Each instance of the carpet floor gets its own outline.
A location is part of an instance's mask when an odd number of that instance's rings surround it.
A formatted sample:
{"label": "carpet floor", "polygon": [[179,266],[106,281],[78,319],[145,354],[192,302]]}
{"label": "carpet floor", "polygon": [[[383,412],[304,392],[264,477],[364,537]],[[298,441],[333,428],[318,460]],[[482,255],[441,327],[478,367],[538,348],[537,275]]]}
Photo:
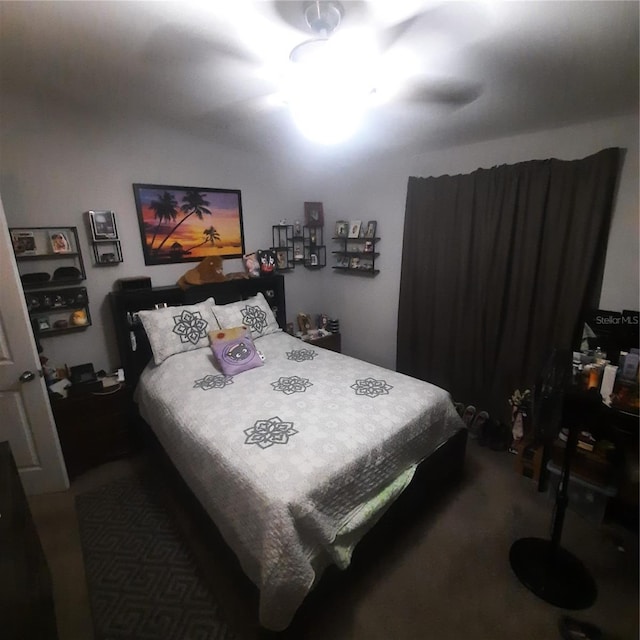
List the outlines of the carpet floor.
{"label": "carpet floor", "polygon": [[[638,536],[611,522],[597,526],[569,510],[561,543],[587,565],[598,586],[598,600],[587,610],[568,613],[533,596],[515,577],[507,561],[512,541],[527,536],[549,537],[552,504],[546,495],[537,492],[534,483],[515,474],[512,456],[482,448],[470,441],[463,481],[445,493],[434,487],[434,497],[408,521],[392,527],[377,555],[356,552],[352,566],[345,572],[329,571],[300,609],[291,627],[281,635],[260,630],[257,619],[257,591],[241,572],[234,557],[213,528],[202,521],[153,460],[119,461],[82,475],[67,494],[31,499],[32,511],[52,570],[60,640],[90,640],[91,635],[77,620],[84,617],[82,589],[86,578],[96,640],[127,640],[153,638],[261,640],[274,638],[292,640],[482,640],[486,639],[559,640],[558,620],[564,613],[600,626],[607,640],[638,640]],[[77,520],[72,496],[77,496]]]}
{"label": "carpet floor", "polygon": [[198,572],[194,558],[163,503],[161,486],[150,481],[148,477],[131,476],[110,483],[92,492],[80,495],[76,499],[80,535],[95,631],[96,640],[127,640],[131,639],[168,640],[182,640],[186,638],[216,640],[234,640],[236,636],[221,618],[218,606]]}

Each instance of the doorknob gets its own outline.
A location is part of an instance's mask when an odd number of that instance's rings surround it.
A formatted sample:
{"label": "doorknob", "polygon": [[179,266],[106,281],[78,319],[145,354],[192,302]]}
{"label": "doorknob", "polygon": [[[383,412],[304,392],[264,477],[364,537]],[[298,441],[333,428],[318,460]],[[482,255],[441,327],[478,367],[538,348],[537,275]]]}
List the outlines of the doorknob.
{"label": "doorknob", "polygon": [[19,381],[23,383],[28,382],[29,382],[35,379],[36,375],[31,371],[24,371],[19,377]]}

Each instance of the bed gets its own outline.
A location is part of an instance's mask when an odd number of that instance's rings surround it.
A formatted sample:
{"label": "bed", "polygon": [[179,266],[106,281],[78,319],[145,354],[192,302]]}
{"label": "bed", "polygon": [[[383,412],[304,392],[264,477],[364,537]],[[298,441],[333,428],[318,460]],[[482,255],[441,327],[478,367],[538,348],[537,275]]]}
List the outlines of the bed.
{"label": "bed", "polygon": [[[130,293],[111,294],[129,378],[136,371],[136,399],[140,414],[238,559],[245,573],[260,590],[260,624],[272,630],[285,629],[328,565],[346,568],[357,543],[406,489],[418,468],[437,456],[444,475],[461,469],[467,433],[446,392],[432,385],[365,362],[313,346],[281,331],[284,321],[284,285],[281,275],[253,282],[207,286],[188,295],[168,288],[134,296]],[[226,375],[210,348],[191,345],[188,350],[167,355],[167,339],[158,340],[150,363],[133,364],[150,358],[136,314],[141,311],[149,339],[157,330],[147,319],[164,316],[175,324],[178,314],[200,309],[202,318],[224,325],[236,325],[239,309],[254,309],[258,295],[262,310],[274,312],[267,327],[251,336],[253,344],[263,357],[258,365],[235,375]],[[173,308],[159,312],[143,311],[167,299]],[[158,349],[163,350],[160,364],[154,364]]]}

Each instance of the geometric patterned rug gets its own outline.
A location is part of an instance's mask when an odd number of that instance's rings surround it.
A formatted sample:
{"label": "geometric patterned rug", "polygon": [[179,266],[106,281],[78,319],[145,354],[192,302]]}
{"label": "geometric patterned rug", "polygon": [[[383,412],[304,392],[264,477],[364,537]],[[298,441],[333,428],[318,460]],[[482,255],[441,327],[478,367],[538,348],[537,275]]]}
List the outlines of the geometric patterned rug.
{"label": "geometric patterned rug", "polygon": [[197,571],[194,559],[162,503],[159,490],[153,483],[137,477],[127,477],[76,497],[76,507],[96,640],[238,640],[221,618],[219,608]]}

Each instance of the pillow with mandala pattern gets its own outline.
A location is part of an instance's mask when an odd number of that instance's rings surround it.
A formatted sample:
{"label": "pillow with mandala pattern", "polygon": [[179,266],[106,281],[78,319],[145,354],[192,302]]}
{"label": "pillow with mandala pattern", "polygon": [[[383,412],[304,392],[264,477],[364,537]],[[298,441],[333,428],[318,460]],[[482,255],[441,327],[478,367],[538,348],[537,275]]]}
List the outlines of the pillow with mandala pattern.
{"label": "pillow with mandala pattern", "polygon": [[240,301],[224,305],[215,305],[213,311],[221,329],[245,326],[250,330],[251,338],[255,339],[281,330],[276,319],[273,311],[262,293],[258,293],[256,296]]}
{"label": "pillow with mandala pattern", "polygon": [[212,309],[216,302],[212,297],[198,304],[163,308],[154,310],[141,310],[138,314],[147,335],[152,350],[154,362],[157,366],[172,355],[209,346],[208,335],[211,331],[220,328]]}

